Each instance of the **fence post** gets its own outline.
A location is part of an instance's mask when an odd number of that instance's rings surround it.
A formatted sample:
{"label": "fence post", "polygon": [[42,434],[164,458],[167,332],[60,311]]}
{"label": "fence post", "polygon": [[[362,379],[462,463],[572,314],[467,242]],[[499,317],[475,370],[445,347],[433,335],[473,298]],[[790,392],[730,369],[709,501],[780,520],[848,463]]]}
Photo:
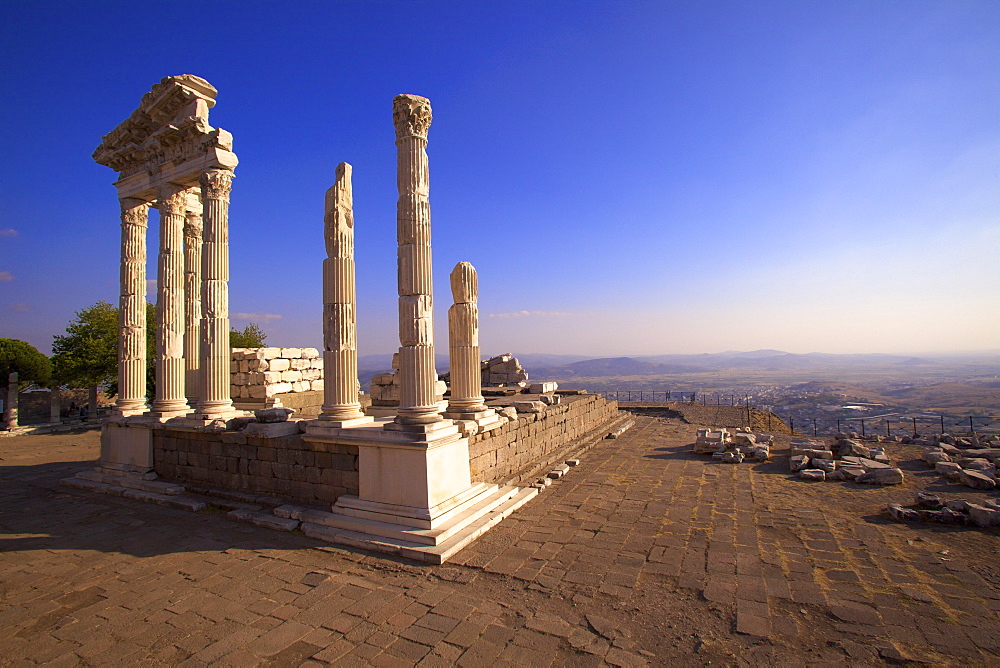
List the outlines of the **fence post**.
{"label": "fence post", "polygon": [[973,417],[971,414],[969,417],[970,431],[973,436],[977,435],[976,434],[974,427],[973,421]]}
{"label": "fence post", "polygon": [[794,422],[793,418],[789,415],[789,420],[790,430],[793,435],[794,433]]}
{"label": "fence post", "polygon": [[841,433],[841,422],[840,418],[837,418],[837,432],[838,434]]}
{"label": "fence post", "polygon": [[864,440],[865,436],[865,422],[863,418],[861,420],[861,429],[862,437]]}
{"label": "fence post", "polygon": [[815,438],[818,434],[817,421],[814,417],[814,436]]}
{"label": "fence post", "polygon": [[[918,435],[916,424],[916,418],[914,417],[912,418],[913,424],[913,436],[915,439]],[[942,419],[943,421],[943,416]]]}
{"label": "fence post", "polygon": [[890,427],[891,423],[888,419],[886,422],[886,430],[887,438],[892,436],[891,435],[891,431]]}
{"label": "fence post", "polygon": [[938,417],[940,417],[941,434],[944,435],[945,431],[944,417],[943,415]]}

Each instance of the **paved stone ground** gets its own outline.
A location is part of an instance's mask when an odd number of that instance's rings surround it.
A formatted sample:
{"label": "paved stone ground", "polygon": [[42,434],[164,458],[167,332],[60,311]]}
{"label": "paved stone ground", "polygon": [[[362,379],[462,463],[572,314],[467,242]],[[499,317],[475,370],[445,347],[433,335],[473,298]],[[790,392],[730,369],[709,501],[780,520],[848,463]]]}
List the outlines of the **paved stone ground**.
{"label": "paved stone ground", "polygon": [[688,453],[696,425],[654,417],[638,417],[635,429],[590,450],[569,474],[444,566],[428,567],[326,546],[297,534],[282,534],[230,522],[220,513],[193,514],[60,488],[58,480],[88,466],[97,452],[97,434],[17,437],[0,441],[0,664],[318,665],[670,665],[880,664],[910,659],[957,665],[1000,664],[1000,573],[996,566],[1000,535],[995,531],[914,527],[887,523],[878,512],[888,499],[907,502],[912,491],[804,483],[787,476],[779,445],[775,464],[730,466]]}

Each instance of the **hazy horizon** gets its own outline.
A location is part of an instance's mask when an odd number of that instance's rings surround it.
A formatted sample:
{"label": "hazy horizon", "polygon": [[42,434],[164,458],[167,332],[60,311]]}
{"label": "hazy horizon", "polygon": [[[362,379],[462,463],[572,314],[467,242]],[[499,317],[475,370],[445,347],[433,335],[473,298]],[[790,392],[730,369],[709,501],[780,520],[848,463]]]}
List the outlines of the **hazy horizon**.
{"label": "hazy horizon", "polygon": [[[118,303],[120,226],[114,172],[90,159],[95,147],[163,76],[191,73],[205,78],[220,91],[208,122],[232,133],[239,164],[232,190],[230,307],[235,328],[257,321],[277,346],[310,346],[322,341],[323,200],[341,160],[354,165],[359,352],[364,354],[397,348],[394,95],[409,92],[430,97],[434,112],[429,141],[438,350],[447,351],[448,274],[457,261],[470,261],[480,272],[481,347],[485,350],[568,350],[594,357],[684,354],[723,350],[896,354],[913,350],[958,352],[995,349],[1000,325],[996,255],[1000,245],[1000,77],[986,64],[1000,62],[1000,3],[985,0],[807,3],[785,1],[634,3],[604,1],[465,3],[356,2],[287,4],[206,0],[182,30],[141,30],[141,49],[127,58],[98,35],[134,35],[147,7],[120,0],[92,3],[55,1],[5,4],[0,43],[10,89],[21,102],[0,107],[5,159],[0,167],[0,337],[23,338],[46,353],[77,311],[101,300]],[[150,214],[148,278],[156,279],[158,221]]]}

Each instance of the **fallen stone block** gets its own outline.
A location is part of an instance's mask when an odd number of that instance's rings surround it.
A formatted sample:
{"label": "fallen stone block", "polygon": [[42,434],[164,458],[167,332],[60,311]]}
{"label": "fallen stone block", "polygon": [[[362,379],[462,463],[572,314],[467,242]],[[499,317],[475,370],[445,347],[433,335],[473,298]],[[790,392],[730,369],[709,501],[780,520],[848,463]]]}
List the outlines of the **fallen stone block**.
{"label": "fallen stone block", "polygon": [[921,521],[920,515],[914,510],[906,508],[896,503],[889,503],[887,506],[887,512],[893,520],[900,522]]}
{"label": "fallen stone block", "polygon": [[866,472],[864,468],[855,466],[839,464],[836,472],[842,474],[845,480],[853,481]]}
{"label": "fallen stone block", "polygon": [[606,438],[611,439],[616,439],[629,429],[635,424],[634,420],[628,420],[612,431],[608,434]]}
{"label": "fallen stone block", "polygon": [[917,491],[916,494],[916,501],[917,505],[924,509],[931,510],[938,510],[944,507],[944,504],[939,496],[927,492]]}
{"label": "fallen stone block", "polygon": [[804,449],[802,450],[794,451],[793,454],[802,454],[812,459],[816,458],[823,459],[834,459],[833,451],[828,450]]}
{"label": "fallen stone block", "polygon": [[967,516],[963,513],[952,510],[948,508],[944,508],[937,510],[918,510],[916,511],[922,520],[930,522],[952,525],[964,525],[967,521]]}
{"label": "fallen stone block", "polygon": [[951,480],[957,481],[963,470],[957,463],[951,462],[939,462],[935,465],[935,469],[938,473]]}
{"label": "fallen stone block", "polygon": [[835,449],[839,457],[850,456],[864,457],[867,458],[871,457],[870,449],[862,444],[850,439],[843,439],[838,441]]}
{"label": "fallen stone block", "polygon": [[545,409],[546,405],[540,401],[518,401],[512,403],[513,408],[519,413],[542,413]]}
{"label": "fallen stone block", "polygon": [[972,458],[960,458],[957,463],[964,469],[969,470],[973,470],[986,472],[995,471],[996,467],[989,459],[977,457]]}
{"label": "fallen stone block", "polygon": [[713,457],[724,463],[733,463],[737,464],[742,462],[744,459],[744,453],[737,451],[726,451],[713,454]]}
{"label": "fallen stone block", "polygon": [[571,460],[567,460],[564,462],[567,466],[574,467],[578,465],[579,465],[580,461],[579,459],[569,459]]}
{"label": "fallen stone block", "polygon": [[769,448],[765,445],[755,445],[752,450],[749,456],[755,461],[762,462],[769,460]]}
{"label": "fallen stone block", "polygon": [[810,458],[804,454],[799,454],[793,455],[789,458],[789,468],[792,473],[797,472],[809,468],[810,462]]}
{"label": "fallen stone block", "polygon": [[555,382],[541,382],[530,384],[528,387],[530,393],[535,394],[542,394],[554,392],[558,389],[558,384]]}
{"label": "fallen stone block", "polygon": [[563,464],[550,471],[546,476],[552,479],[559,479],[565,475],[569,471],[570,467],[564,464]]}
{"label": "fallen stone block", "polygon": [[945,452],[939,448],[927,448],[922,455],[922,459],[932,468],[939,462],[947,462],[951,461],[951,457]]}
{"label": "fallen stone block", "polygon": [[868,471],[855,479],[855,482],[862,484],[885,485],[894,485],[903,483],[903,472],[897,468],[882,468]]}
{"label": "fallen stone block", "polygon": [[826,477],[826,481],[845,481],[848,479],[842,470],[837,470],[827,472]]}
{"label": "fallen stone block", "polygon": [[957,481],[961,484],[974,489],[985,490],[991,490],[996,488],[997,484],[995,480],[983,472],[980,471],[964,470],[957,476]]}
{"label": "fallen stone block", "polygon": [[837,461],[832,459],[813,458],[811,462],[812,467],[828,473],[837,469]]}
{"label": "fallen stone block", "polygon": [[868,471],[878,470],[891,469],[891,465],[887,463],[865,458],[860,458],[860,465]]}
{"label": "fallen stone block", "polygon": [[1000,527],[1000,510],[976,504],[969,504],[969,516],[972,522],[980,527]]}
{"label": "fallen stone block", "polygon": [[506,406],[501,408],[497,409],[498,414],[511,420],[517,420],[517,410],[512,406]]}
{"label": "fallen stone block", "polygon": [[726,448],[725,443],[709,442],[697,442],[691,447],[694,454],[714,454],[724,452]]}
{"label": "fallen stone block", "polygon": [[955,500],[950,500],[944,503],[944,506],[957,512],[968,513],[970,503],[964,499],[953,499]]}
{"label": "fallen stone block", "polygon": [[804,480],[813,481],[825,481],[826,477],[826,472],[820,469],[803,469],[798,472],[798,477]]}
{"label": "fallen stone block", "polygon": [[539,400],[546,405],[559,405],[561,402],[561,396],[557,395],[549,394],[544,394],[539,397]]}

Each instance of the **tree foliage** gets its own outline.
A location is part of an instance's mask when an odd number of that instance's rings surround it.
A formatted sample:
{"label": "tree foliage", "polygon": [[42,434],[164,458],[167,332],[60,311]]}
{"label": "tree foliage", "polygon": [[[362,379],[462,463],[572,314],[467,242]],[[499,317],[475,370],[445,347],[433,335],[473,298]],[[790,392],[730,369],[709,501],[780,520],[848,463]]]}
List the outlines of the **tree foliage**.
{"label": "tree foliage", "polygon": [[16,371],[19,375],[18,380],[19,387],[24,388],[33,383],[43,386],[49,384],[52,373],[52,364],[48,358],[31,345],[18,339],[0,338],[0,386],[7,387],[9,374]]}
{"label": "tree foliage", "polygon": [[257,348],[264,347],[267,336],[261,327],[254,323],[249,323],[242,331],[231,327],[230,336],[230,348]]}
{"label": "tree foliage", "polygon": [[[76,318],[67,326],[65,335],[55,335],[53,345],[53,358],[54,376],[57,382],[74,387],[100,386],[110,395],[117,394],[118,342],[119,331],[118,308],[105,301],[101,301],[76,313]],[[153,364],[155,356],[155,305],[147,303],[147,393],[152,397],[153,385]]]}

